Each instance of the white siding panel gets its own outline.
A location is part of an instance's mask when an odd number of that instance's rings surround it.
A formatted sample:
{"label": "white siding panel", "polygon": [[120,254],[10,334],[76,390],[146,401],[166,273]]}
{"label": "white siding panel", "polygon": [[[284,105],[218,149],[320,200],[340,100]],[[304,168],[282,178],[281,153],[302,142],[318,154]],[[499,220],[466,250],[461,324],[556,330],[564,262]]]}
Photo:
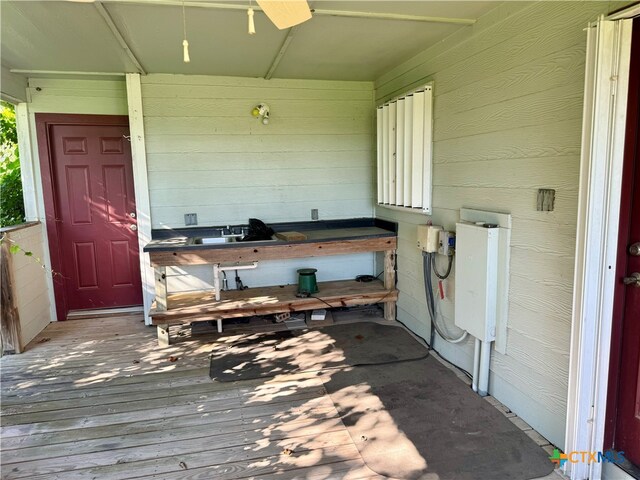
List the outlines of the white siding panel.
{"label": "white siding panel", "polygon": [[[238,188],[245,189],[243,196],[248,203],[252,197],[250,188],[267,186],[271,187],[288,186],[337,185],[335,184],[360,185],[373,182],[373,168],[369,167],[341,168],[330,171],[321,168],[300,170],[292,170],[285,175],[281,172],[263,168],[246,171],[239,171],[225,170],[224,174],[212,176],[205,175],[201,172],[184,171],[168,172],[149,172],[150,189],[154,191],[156,185],[174,189],[178,195],[181,190],[180,185],[189,185],[189,188],[208,188],[211,195],[211,189],[232,189],[237,193]],[[303,193],[297,197],[290,196],[289,201],[309,199]],[[217,190],[221,197],[229,192]],[[372,194],[368,194],[366,198],[370,199]]]}
{"label": "white siding panel", "polygon": [[[301,221],[308,219],[309,213],[296,218],[292,212],[299,211],[310,212],[311,208],[315,208],[320,204],[312,199],[305,201],[290,202],[282,203],[287,207],[279,208],[274,207],[274,203],[253,203],[251,199],[239,204],[228,204],[222,203],[214,205],[193,205],[186,207],[156,207],[152,206],[151,210],[153,221],[163,225],[178,224],[184,221],[184,211],[194,211],[198,212],[199,225],[223,225],[246,224],[250,215],[257,218],[266,219],[267,223],[274,222]],[[357,199],[348,201],[342,200],[328,200],[323,202],[321,210],[323,218],[352,218],[363,217],[363,211],[372,206],[372,199]],[[370,274],[372,272],[357,272]],[[345,184],[344,189],[349,187]]]}
{"label": "white siding panel", "polygon": [[[244,284],[250,287],[264,285],[293,284],[297,283],[297,269],[304,268],[316,268],[318,281],[338,280],[353,278],[352,272],[372,271],[371,254],[358,254],[329,257],[319,257],[281,261],[268,261],[260,262],[258,268],[254,270],[241,270],[239,274]],[[169,291],[186,291],[213,290],[213,272],[211,266],[190,266],[192,267],[173,268],[168,271],[167,283]],[[227,274],[229,289],[235,289],[235,272],[230,270]],[[340,262],[341,268],[336,270],[336,262]]]}
{"label": "white siding panel", "polygon": [[[307,152],[302,156],[297,151],[287,152],[222,152],[204,153],[200,152],[186,153],[180,156],[180,161],[189,165],[189,171],[200,171],[207,172],[213,169],[218,172],[230,170],[250,170],[257,165],[265,165],[274,170],[295,170],[316,169],[321,165],[326,169],[364,167],[370,167],[372,163],[372,152],[368,151],[334,151],[329,155],[325,152]],[[157,171],[172,172],[176,170],[176,153],[157,153],[147,156],[150,162],[149,171]]]}
{"label": "white siding panel", "polygon": [[[272,100],[262,97],[255,97],[243,99],[228,99],[172,98],[160,98],[146,99],[145,106],[145,116],[151,116],[236,117],[246,111],[247,118],[251,119],[250,112],[255,105],[261,102],[267,102],[271,108],[271,121],[276,121],[277,116],[293,118],[306,118],[311,115],[318,117],[333,118],[339,118],[356,116],[369,118],[373,115],[372,100]],[[149,79],[143,86],[143,96],[145,91],[145,86],[153,79]]]}
{"label": "white siding panel", "polygon": [[[354,81],[301,80],[293,79],[270,79],[239,77],[211,76],[200,75],[192,76],[169,74],[153,74],[146,85],[161,85],[175,87],[181,87],[185,85],[230,86],[236,88],[259,87],[263,93],[269,92],[275,89],[284,89],[294,92],[300,89],[304,90],[315,89],[313,90],[348,91],[372,91],[372,86],[370,82]],[[174,91],[170,89],[161,91],[160,95],[164,93]]]}
{"label": "white siding panel", "polygon": [[42,267],[44,226],[40,223],[9,233],[9,238],[24,250],[32,252],[32,256],[28,257],[21,252],[14,254],[12,260],[16,304],[20,317],[22,344],[24,348],[30,341],[48,325],[51,320],[51,311],[46,276],[50,274]]}
{"label": "white siding panel", "polygon": [[[321,219],[372,216],[375,202],[375,176],[373,84],[365,82],[344,82],[289,80],[270,80],[218,77],[169,75],[147,75],[141,79],[142,85],[152,222],[154,228],[184,227],[184,213],[197,213],[199,225],[246,224],[250,217],[260,218],[267,223],[310,220],[310,209],[318,208]],[[295,283],[295,269],[317,265],[319,279],[351,278],[360,273],[373,273],[373,254],[331,258],[272,262],[262,262],[257,270],[241,272],[242,281],[251,286]],[[170,291],[185,291],[212,287],[212,272],[208,266],[172,270],[168,282]],[[262,101],[270,106],[270,123],[266,126],[251,116],[251,108]]]}
{"label": "white siding panel", "polygon": [[237,134],[229,135],[159,135],[149,132],[146,136],[147,154],[164,153],[184,154],[189,153],[216,153],[291,152],[318,152],[351,151],[359,152],[366,151],[371,151],[371,134],[349,135],[318,135],[312,132],[305,135],[271,135],[267,133],[268,126],[263,126],[262,134],[248,135]]}
{"label": "white siding panel", "polygon": [[30,99],[29,112],[56,113],[94,114],[127,115],[128,111],[126,96],[126,88],[124,80],[76,80],[54,79],[33,79],[29,80],[29,91]]}
{"label": "white siding panel", "polygon": [[[265,128],[262,123],[249,116],[240,114],[247,112],[239,112],[238,116],[226,117],[203,117],[175,116],[149,117],[145,123],[145,127],[156,135],[162,135],[166,134],[177,135],[183,134],[188,135],[257,135],[265,133]],[[271,122],[268,128],[269,135],[307,135],[311,132],[317,135],[341,135],[346,133],[353,135],[371,133],[371,116],[353,117],[317,117],[312,114],[302,118],[279,117],[277,122]]]}
{"label": "white siding panel", "polygon": [[[564,435],[575,236],[584,70],[585,25],[607,11],[606,3],[537,2],[532,4],[505,2],[470,27],[386,73],[376,83],[376,98],[379,103],[429,81],[434,81],[433,223],[453,230],[461,207],[511,212],[513,218],[507,355],[493,354],[490,392],[556,445],[563,445]],[[398,317],[419,334],[429,336],[429,323],[424,296],[420,253],[415,247],[416,224],[426,223],[424,216],[378,208],[378,215],[399,222],[398,275],[400,292]],[[438,338],[436,345],[446,357],[468,369],[472,367],[472,344],[448,345]],[[536,212],[537,188],[556,188],[556,203],[554,212]],[[445,283],[447,297],[440,306],[445,318],[452,316],[454,292],[449,278]]]}
{"label": "white siding panel", "polygon": [[[179,99],[184,98],[197,99],[239,99],[245,101],[252,98],[258,98],[266,103],[279,100],[323,100],[330,101],[345,100],[349,101],[360,100],[371,102],[371,93],[370,84],[360,83],[361,88],[353,90],[344,90],[336,88],[315,88],[311,85],[307,88],[270,87],[264,86],[244,86],[240,88],[236,85],[196,85],[188,83],[182,84],[172,84],[169,95],[166,84],[159,84],[149,83],[145,89],[146,98],[155,98],[164,99],[169,97]],[[325,86],[330,87],[331,82],[327,82]]]}

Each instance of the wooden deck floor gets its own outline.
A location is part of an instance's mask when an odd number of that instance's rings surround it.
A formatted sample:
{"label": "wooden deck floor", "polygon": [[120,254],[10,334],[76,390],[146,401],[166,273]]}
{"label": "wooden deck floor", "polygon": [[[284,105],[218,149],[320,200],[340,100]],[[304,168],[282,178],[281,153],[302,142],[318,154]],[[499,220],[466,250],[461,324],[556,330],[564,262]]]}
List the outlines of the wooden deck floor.
{"label": "wooden deck floor", "polygon": [[291,375],[277,379],[224,384],[212,382],[208,376],[208,355],[211,337],[185,335],[176,345],[163,349],[157,347],[155,329],[144,326],[140,316],[68,321],[52,324],[36,338],[25,354],[5,357],[1,361],[2,384],[1,479],[110,479],[141,478],[184,479],[366,479],[381,478],[366,466],[319,379],[312,375]]}

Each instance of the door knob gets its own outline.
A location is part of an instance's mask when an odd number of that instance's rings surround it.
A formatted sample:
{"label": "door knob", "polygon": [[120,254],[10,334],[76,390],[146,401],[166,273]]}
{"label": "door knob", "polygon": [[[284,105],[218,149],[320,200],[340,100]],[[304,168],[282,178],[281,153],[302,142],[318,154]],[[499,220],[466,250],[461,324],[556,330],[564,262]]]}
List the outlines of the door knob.
{"label": "door knob", "polygon": [[637,287],[640,287],[640,273],[636,272],[633,272],[629,277],[625,277],[623,278],[623,282],[625,285],[629,285]]}
{"label": "door knob", "polygon": [[138,227],[136,226],[138,225],[132,224],[129,227],[132,231],[136,231]]}
{"label": "door knob", "polygon": [[629,247],[629,251],[630,255],[635,256],[640,256],[640,242],[636,242]]}

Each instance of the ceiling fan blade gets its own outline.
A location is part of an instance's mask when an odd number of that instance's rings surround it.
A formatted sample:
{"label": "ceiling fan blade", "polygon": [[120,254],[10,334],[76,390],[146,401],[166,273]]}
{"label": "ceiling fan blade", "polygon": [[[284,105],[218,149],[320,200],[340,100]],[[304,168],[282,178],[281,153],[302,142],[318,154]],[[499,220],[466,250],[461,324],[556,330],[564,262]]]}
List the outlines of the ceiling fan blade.
{"label": "ceiling fan blade", "polygon": [[286,29],[304,22],[312,18],[310,9],[306,0],[257,0],[258,4],[266,15],[275,25],[279,29]]}

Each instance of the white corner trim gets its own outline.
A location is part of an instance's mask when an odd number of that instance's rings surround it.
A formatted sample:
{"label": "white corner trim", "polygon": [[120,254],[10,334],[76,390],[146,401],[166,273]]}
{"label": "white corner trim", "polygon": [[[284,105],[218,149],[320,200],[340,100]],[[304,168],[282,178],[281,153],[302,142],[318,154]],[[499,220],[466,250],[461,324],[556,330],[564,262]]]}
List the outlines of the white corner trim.
{"label": "white corner trim", "polygon": [[[25,148],[31,158],[31,171],[33,178],[34,194],[37,207],[37,220],[41,222],[43,226],[42,231],[43,253],[42,260],[46,266],[51,267],[52,263],[51,259],[45,208],[42,176],[38,146],[36,121],[35,120],[35,113],[29,102],[25,103],[23,108],[26,108],[28,125],[25,127],[28,134],[28,139],[30,143]],[[58,321],[56,307],[56,302],[53,278],[53,274],[46,275],[47,292],[49,299],[50,309],[49,314],[52,321]]]}
{"label": "white corner trim", "polygon": [[38,203],[36,183],[31,146],[32,145],[28,106],[28,103],[18,103],[15,108],[16,112],[16,122],[20,159],[21,177],[23,189],[23,195],[25,211],[25,217],[27,221],[35,221],[39,220]]}
{"label": "white corner trim", "polygon": [[[609,21],[601,19],[588,28],[579,198],[569,376],[566,439],[565,451],[602,451],[605,424],[615,272],[626,118],[631,36],[631,20]],[[572,480],[601,479],[601,464],[567,463],[564,470]]]}
{"label": "white corner trim", "polygon": [[151,221],[146,152],[140,73],[126,74],[126,83],[133,171],[138,227],[138,240],[141,276],[143,289],[143,300],[145,323],[150,325],[150,319],[148,315],[154,296],[154,275],[150,263],[149,255],[143,252],[143,248],[151,239]]}

